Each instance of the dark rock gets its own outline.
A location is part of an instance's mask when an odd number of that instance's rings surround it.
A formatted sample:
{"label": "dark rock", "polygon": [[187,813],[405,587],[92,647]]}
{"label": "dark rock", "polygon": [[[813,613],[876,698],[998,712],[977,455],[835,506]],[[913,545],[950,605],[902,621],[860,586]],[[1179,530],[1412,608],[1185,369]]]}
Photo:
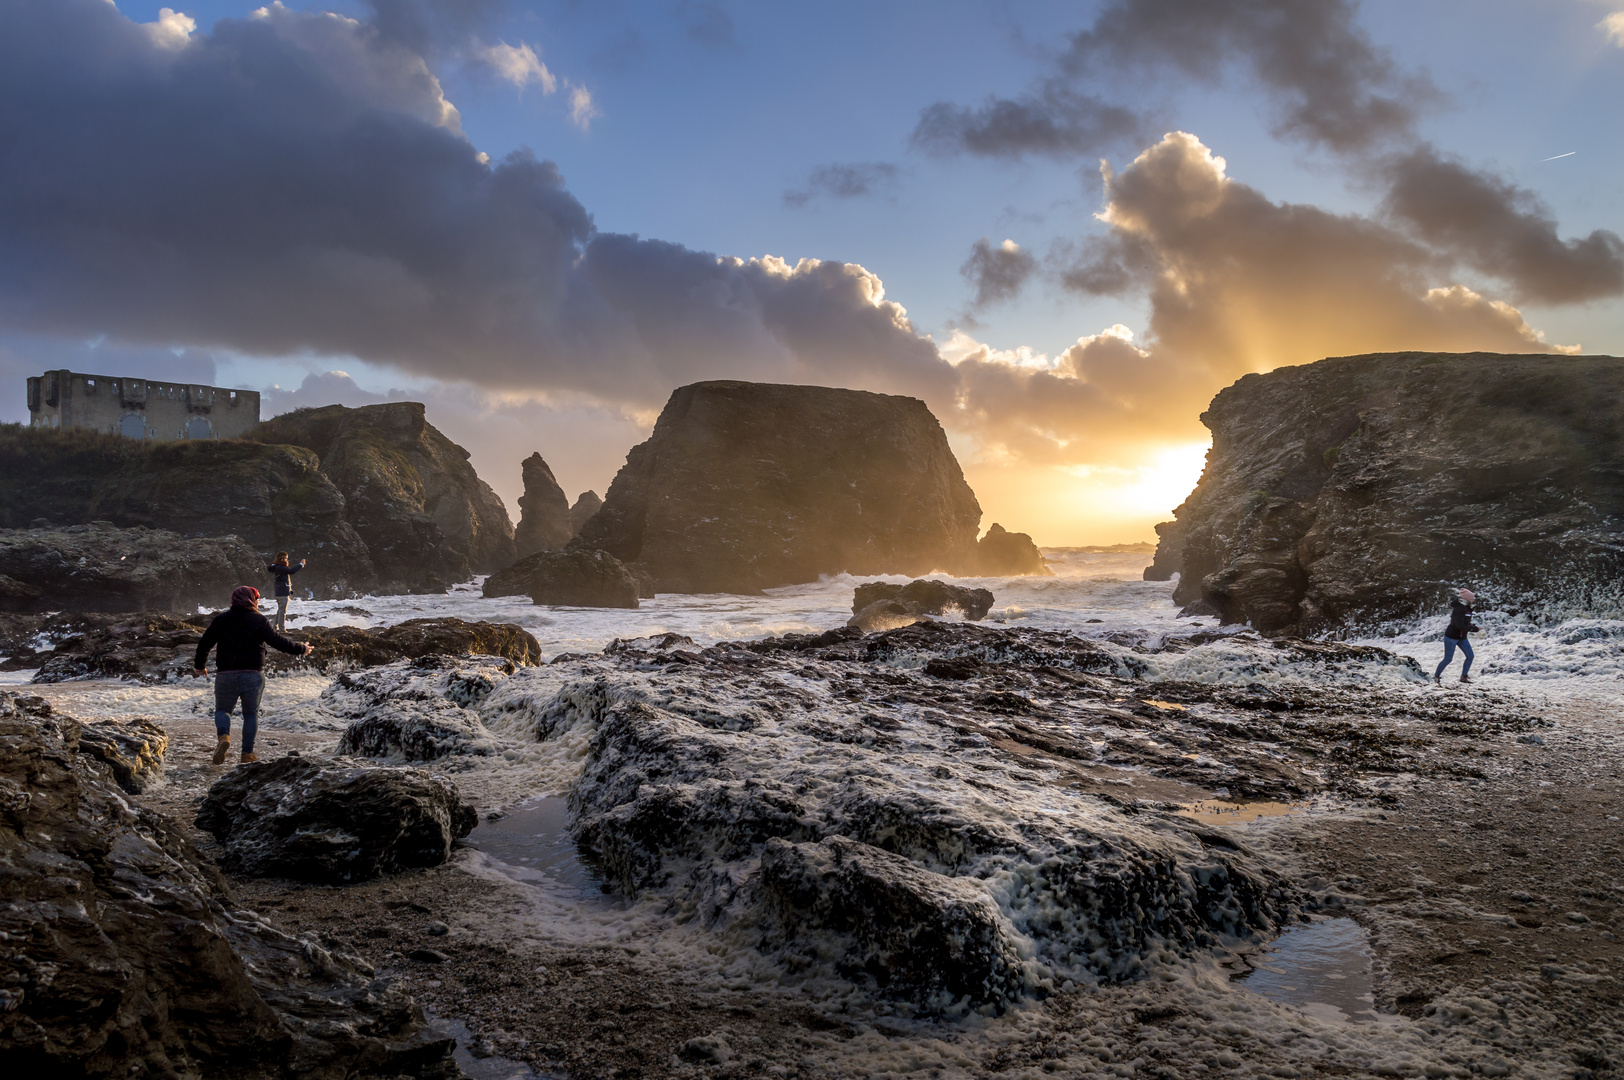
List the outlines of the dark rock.
{"label": "dark rock", "polygon": [[567,550],[538,552],[487,578],[482,589],[486,597],[529,595],[536,604],[634,609],[638,607],[639,589],[637,580],[624,564],[607,552],[585,548],[573,542]]}
{"label": "dark rock", "polygon": [[735,382],[706,382],[675,390],[648,441],[633,449],[609,490],[603,508],[583,526],[578,541],[648,570],[660,592],[756,592],[765,588],[815,580],[822,574],[920,574],[969,566],[975,561],[980,509],[936,420],[919,400],[850,390]]}
{"label": "dark rock", "polygon": [[1333,359],[1246,377],[1219,393],[1203,417],[1215,440],[1199,485],[1177,512],[1177,529],[1163,529],[1157,572],[1179,570],[1176,602],[1207,601],[1227,623],[1247,622],[1264,633],[1315,633],[1361,627],[1443,610],[1455,587],[1471,586],[1485,606],[1554,619],[1582,611],[1615,610],[1624,600],[1624,550],[1618,546],[1617,508],[1624,504],[1624,426],[1615,404],[1624,394],[1624,359],[1483,354],[1394,353]]}
{"label": "dark rock", "polygon": [[10,1076],[219,1076],[242,1080],[411,1076],[447,1080],[460,1075],[453,1062],[454,1039],[429,1032],[421,1009],[390,980],[377,980],[365,961],[280,932],[238,906],[217,870],[160,815],[131,806],[104,765],[80,751],[81,726],[38,699],[0,692],[0,865],[6,866],[6,904],[0,907],[0,1035]]}
{"label": "dark rock", "polygon": [[[324,598],[377,590],[377,575],[367,548],[347,519],[346,498],[322,472],[320,459],[307,448],[239,440],[138,441],[111,435],[0,425],[0,527],[21,528],[42,517],[57,523],[107,522],[126,528],[140,526],[195,537],[239,537],[262,557],[283,548],[309,558],[311,564],[294,581]],[[268,557],[259,562],[249,583],[265,584]]]}
{"label": "dark rock", "polygon": [[108,721],[82,726],[78,751],[96,758],[108,767],[120,787],[132,794],[140,794],[151,784],[162,779],[163,760],[167,750],[168,738],[164,729],[147,720],[138,718],[126,721]]}
{"label": "dark rock", "polygon": [[974,568],[977,575],[990,577],[1013,576],[1052,576],[1053,572],[1049,569],[1036,544],[1028,534],[1007,532],[1000,524],[994,523],[978,542]]}
{"label": "dark rock", "polygon": [[448,955],[438,950],[427,948],[418,948],[406,953],[408,959],[419,962],[437,964],[446,962],[450,959]]}
{"label": "dark rock", "polygon": [[38,666],[36,649],[41,643],[40,636],[46,620],[46,616],[0,612],[0,670],[13,670]]}
{"label": "dark rock", "polygon": [[603,500],[591,489],[580,494],[569,512],[569,520],[572,536],[578,534],[587,521],[603,507]]}
{"label": "dark rock", "polygon": [[858,629],[864,633],[874,633],[911,625],[926,618],[910,605],[899,600],[881,599],[865,605],[848,620],[847,626]]}
{"label": "dark rock", "polygon": [[256,439],[307,448],[319,455],[321,471],[344,496],[347,518],[366,546],[376,570],[379,592],[433,592],[467,579],[472,572],[488,572],[511,563],[515,556],[512,526],[502,499],[475,473],[464,450],[426,422],[422,403],[393,402],[352,409],[339,405],[292,411],[261,424]]}
{"label": "dark rock", "polygon": [[1177,618],[1212,617],[1218,617],[1222,614],[1216,607],[1204,599],[1198,598],[1180,608]]}
{"label": "dark rock", "polygon": [[373,630],[350,627],[309,627],[288,633],[290,638],[314,646],[309,657],[295,657],[268,649],[267,670],[280,671],[309,666],[326,671],[332,668],[370,668],[402,660],[441,656],[457,657],[480,656],[497,657],[520,666],[541,663],[541,646],[533,636],[520,625],[465,621],[451,616],[410,620]]}
{"label": "dark rock", "polygon": [[855,614],[877,601],[896,601],[906,605],[913,614],[938,615],[958,611],[968,620],[979,621],[989,612],[995,599],[992,591],[955,586],[933,579],[921,579],[902,585],[874,582],[856,586],[852,608]]}
{"label": "dark rock", "polygon": [[236,536],[185,539],[175,532],[138,527],[123,529],[103,524],[55,529],[0,530],[0,610],[27,612],[66,610],[98,612],[195,611],[199,605],[219,603],[239,584],[261,581],[266,575],[261,555]]}
{"label": "dark rock", "polygon": [[[1143,581],[1168,581],[1181,569],[1184,546],[1184,526],[1178,520],[1156,524],[1155,529],[1158,539],[1152,563],[1143,572]],[[1182,506],[1174,510],[1175,515],[1184,510]]]}
{"label": "dark rock", "polygon": [[776,837],[767,840],[761,853],[761,882],[782,928],[792,938],[809,930],[831,930],[850,943],[835,966],[847,978],[869,977],[891,996],[914,1000],[966,999],[976,1003],[1011,1001],[1021,993],[1024,981],[1019,948],[1006,931],[998,909],[982,888],[928,870],[896,854],[837,835],[815,843],[791,843]]}
{"label": "dark rock", "polygon": [[196,646],[212,615],[177,616],[161,613],[139,612],[130,614],[68,613],[47,619],[42,625],[41,634],[55,641],[55,649],[37,654],[40,666],[32,682],[51,683],[94,678],[120,678],[149,683],[171,682],[190,677]]}
{"label": "dark rock", "polygon": [[454,840],[467,836],[477,822],[475,807],[461,802],[456,787],[449,781],[412,768],[363,766],[345,761],[290,757],[241,765],[211,786],[197,815],[196,826],[214,835],[224,847],[223,864],[232,871],[255,876],[289,877],[327,883],[351,883],[403,870],[438,865],[448,858]]}
{"label": "dark rock", "polygon": [[521,559],[538,551],[562,549],[576,533],[577,527],[572,525],[572,511],[565,495],[540,453],[534,453],[522,463],[524,494],[520,496],[521,519],[514,532],[515,554]]}

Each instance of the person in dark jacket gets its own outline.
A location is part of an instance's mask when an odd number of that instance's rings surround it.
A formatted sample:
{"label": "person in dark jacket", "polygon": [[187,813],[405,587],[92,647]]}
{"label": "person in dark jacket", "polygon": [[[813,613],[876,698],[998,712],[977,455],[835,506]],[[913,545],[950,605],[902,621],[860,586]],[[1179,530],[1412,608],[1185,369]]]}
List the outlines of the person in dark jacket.
{"label": "person in dark jacket", "polygon": [[231,714],[240,698],[243,713],[241,762],[258,761],[253,749],[257,726],[257,712],[264,685],[263,671],[264,645],[268,644],[290,655],[307,655],[313,646],[292,641],[277,632],[257,609],[260,593],[252,586],[240,586],[232,592],[230,608],[213,619],[197,646],[193,676],[204,677],[208,652],[218,646],[215,688],[217,744],[213,759],[215,765],[223,764],[229,751]]}
{"label": "person in dark jacket", "polygon": [[1458,591],[1458,599],[1451,603],[1450,623],[1444,634],[1445,656],[1435,670],[1434,681],[1440,684],[1443,673],[1451,663],[1457,646],[1465,656],[1460,682],[1470,684],[1469,671],[1473,661],[1473,651],[1468,639],[1469,632],[1479,629],[1472,623],[1475,595],[1468,589],[1463,588]]}
{"label": "person in dark jacket", "polygon": [[278,551],[273,562],[266,570],[274,576],[274,593],[277,605],[275,628],[278,632],[285,632],[286,613],[292,592],[291,577],[305,567],[307,561],[303,559],[295,566],[289,564],[289,553],[285,551]]}

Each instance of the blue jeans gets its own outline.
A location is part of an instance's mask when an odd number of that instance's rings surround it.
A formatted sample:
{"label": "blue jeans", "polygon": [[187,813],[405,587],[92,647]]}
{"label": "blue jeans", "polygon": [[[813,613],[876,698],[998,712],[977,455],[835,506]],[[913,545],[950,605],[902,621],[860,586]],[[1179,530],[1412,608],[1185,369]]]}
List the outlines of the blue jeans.
{"label": "blue jeans", "polygon": [[223,671],[216,674],[215,691],[216,704],[215,719],[217,735],[221,737],[229,736],[231,714],[240,697],[242,707],[242,753],[252,753],[257,729],[257,713],[264,686],[263,674],[258,671]]}
{"label": "blue jeans", "polygon": [[1473,649],[1466,638],[1454,639],[1446,635],[1443,639],[1445,647],[1445,655],[1435,672],[1435,679],[1440,677],[1453,660],[1454,653],[1457,647],[1463,652],[1465,658],[1462,671],[1463,679],[1467,676],[1473,661]]}

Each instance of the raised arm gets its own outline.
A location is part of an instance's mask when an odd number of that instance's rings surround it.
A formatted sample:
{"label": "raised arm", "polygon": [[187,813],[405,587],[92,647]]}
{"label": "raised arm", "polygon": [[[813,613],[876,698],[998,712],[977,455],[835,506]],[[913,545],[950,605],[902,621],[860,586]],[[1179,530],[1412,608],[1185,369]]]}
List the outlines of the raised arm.
{"label": "raised arm", "polygon": [[262,640],[277,649],[291,655],[302,655],[310,651],[310,647],[304,644],[295,642],[279,633],[266,621],[264,627]]}

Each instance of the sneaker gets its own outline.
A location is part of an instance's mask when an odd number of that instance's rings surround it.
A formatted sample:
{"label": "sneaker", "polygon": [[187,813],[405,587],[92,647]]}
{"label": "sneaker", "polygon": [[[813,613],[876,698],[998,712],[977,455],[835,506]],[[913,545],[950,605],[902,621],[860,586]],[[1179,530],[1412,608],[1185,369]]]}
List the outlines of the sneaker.
{"label": "sneaker", "polygon": [[220,736],[212,759],[212,763],[217,766],[223,764],[229,751],[230,745],[230,736]]}
{"label": "sneaker", "polygon": [[259,761],[257,754],[253,752],[244,752],[241,756],[241,763],[247,763]]}

